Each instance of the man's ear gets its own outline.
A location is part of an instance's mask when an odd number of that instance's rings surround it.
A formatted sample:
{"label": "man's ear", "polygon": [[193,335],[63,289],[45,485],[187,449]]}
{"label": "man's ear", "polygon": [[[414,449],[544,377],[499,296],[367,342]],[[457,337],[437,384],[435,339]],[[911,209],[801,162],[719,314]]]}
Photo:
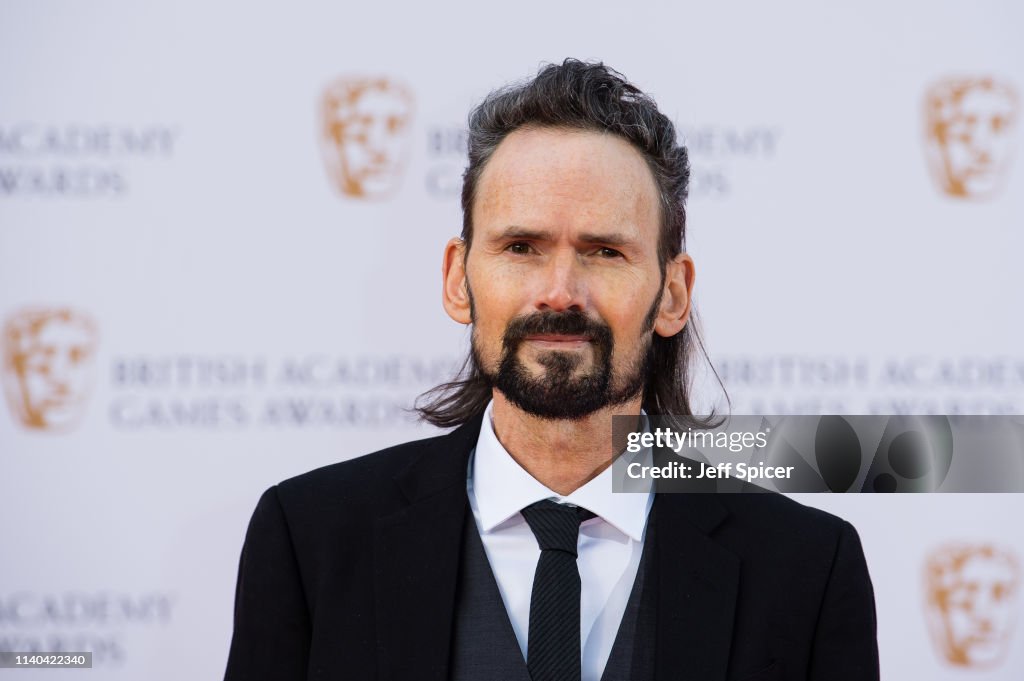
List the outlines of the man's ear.
{"label": "man's ear", "polygon": [[442,267],[443,285],[443,305],[449,316],[456,322],[467,325],[471,323],[471,309],[465,267],[466,244],[461,238],[451,238],[445,248]]}
{"label": "man's ear", "polygon": [[655,332],[664,337],[671,337],[679,333],[685,327],[690,315],[695,276],[695,270],[692,258],[687,253],[681,253],[666,264],[666,273],[661,303],[654,327]]}

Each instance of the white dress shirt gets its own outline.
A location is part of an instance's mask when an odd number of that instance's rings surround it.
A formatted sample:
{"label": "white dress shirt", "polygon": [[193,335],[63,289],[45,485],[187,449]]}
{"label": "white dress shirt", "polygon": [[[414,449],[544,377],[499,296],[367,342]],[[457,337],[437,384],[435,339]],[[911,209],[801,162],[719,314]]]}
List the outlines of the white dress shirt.
{"label": "white dress shirt", "polygon": [[470,458],[467,482],[469,500],[488,560],[525,660],[527,656],[529,613],[533,580],[540,554],[536,539],[520,512],[522,508],[546,498],[583,507],[598,516],[581,524],[577,559],[581,580],[581,627],[582,681],[599,681],[610,654],[640,563],[648,514],[653,502],[653,493],[612,493],[612,466],[565,498],[549,489],[533,477],[508,454],[495,435],[491,415],[492,405],[487,406],[474,454]]}

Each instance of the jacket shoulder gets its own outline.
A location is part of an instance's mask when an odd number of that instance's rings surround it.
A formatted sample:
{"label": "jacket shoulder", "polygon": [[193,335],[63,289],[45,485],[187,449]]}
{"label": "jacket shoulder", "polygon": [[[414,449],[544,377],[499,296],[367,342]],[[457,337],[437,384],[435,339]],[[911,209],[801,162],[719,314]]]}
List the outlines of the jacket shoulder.
{"label": "jacket shoulder", "polygon": [[782,523],[793,528],[816,529],[833,532],[838,531],[846,523],[843,519],[831,513],[801,503],[779,492],[757,493],[722,494],[718,497],[728,506],[731,512],[748,521],[760,521],[773,524]]}
{"label": "jacket shoulder", "polygon": [[333,502],[359,505],[379,500],[395,487],[394,478],[402,471],[432,452],[443,448],[446,434],[433,437],[402,443],[344,461],[324,466],[284,480],[277,485],[278,493],[286,506],[296,505],[307,506],[311,503]]}
{"label": "jacket shoulder", "polygon": [[754,547],[758,550],[781,555],[813,557],[826,561],[831,561],[844,537],[856,537],[856,531],[850,523],[835,515],[819,509],[805,505],[778,493],[757,493],[753,494],[719,494],[719,499],[728,509],[730,517],[727,523],[735,537],[743,536],[744,544]]}
{"label": "jacket shoulder", "polygon": [[478,417],[449,432],[436,436],[400,444],[352,459],[318,468],[285,480],[272,488],[293,532],[314,531],[334,531],[343,528],[368,528],[371,524],[367,520],[391,513],[407,506],[411,500],[452,485],[465,485],[469,453],[475,444],[479,433],[480,421]]}

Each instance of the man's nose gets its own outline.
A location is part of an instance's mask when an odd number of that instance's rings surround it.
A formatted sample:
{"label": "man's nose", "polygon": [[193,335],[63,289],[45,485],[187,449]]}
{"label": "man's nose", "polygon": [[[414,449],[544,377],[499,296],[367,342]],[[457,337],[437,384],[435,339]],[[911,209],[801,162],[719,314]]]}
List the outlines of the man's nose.
{"label": "man's nose", "polygon": [[536,303],[537,309],[561,312],[571,310],[582,311],[585,307],[586,288],[583,269],[575,251],[566,250],[555,253],[544,266],[543,279]]}

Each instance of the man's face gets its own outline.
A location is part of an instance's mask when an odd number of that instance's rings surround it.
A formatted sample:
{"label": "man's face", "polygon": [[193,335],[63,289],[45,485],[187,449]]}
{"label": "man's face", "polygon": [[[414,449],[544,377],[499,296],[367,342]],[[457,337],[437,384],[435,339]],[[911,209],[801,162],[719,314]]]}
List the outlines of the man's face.
{"label": "man's face", "polygon": [[643,386],[663,282],[657,250],[660,219],[656,184],[642,156],[627,142],[614,135],[546,128],[527,128],[512,132],[499,146],[482,173],[473,210],[474,239],[465,262],[466,284],[471,301],[473,354],[478,366],[499,392],[524,411],[546,418],[580,418],[598,409],[636,397]]}

